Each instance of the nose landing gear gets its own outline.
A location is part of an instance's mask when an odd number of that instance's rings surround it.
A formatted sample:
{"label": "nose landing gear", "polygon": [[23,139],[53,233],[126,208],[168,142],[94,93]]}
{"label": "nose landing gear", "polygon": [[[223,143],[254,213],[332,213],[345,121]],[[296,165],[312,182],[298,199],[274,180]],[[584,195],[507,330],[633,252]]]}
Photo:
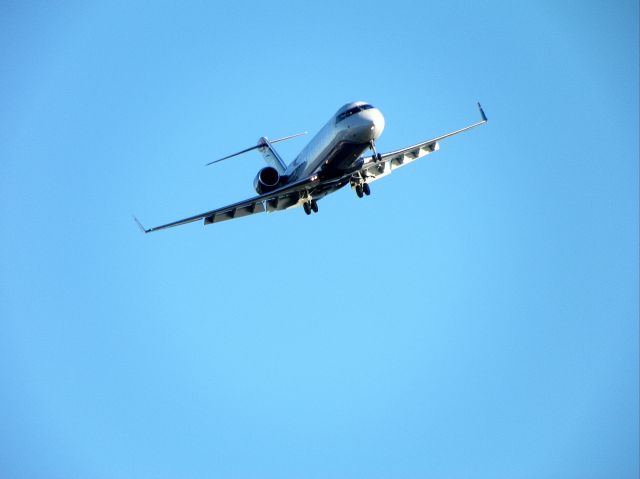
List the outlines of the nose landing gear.
{"label": "nose landing gear", "polygon": [[370,148],[373,153],[373,157],[375,162],[379,162],[382,161],[382,155],[376,151],[375,144],[372,140],[370,143]]}

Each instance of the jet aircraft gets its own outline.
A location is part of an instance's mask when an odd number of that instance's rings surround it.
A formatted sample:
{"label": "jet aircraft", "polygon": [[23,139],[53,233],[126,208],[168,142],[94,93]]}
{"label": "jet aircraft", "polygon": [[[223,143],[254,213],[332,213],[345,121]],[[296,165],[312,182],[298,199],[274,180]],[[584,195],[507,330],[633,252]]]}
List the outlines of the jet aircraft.
{"label": "jet aircraft", "polygon": [[[337,111],[290,164],[286,164],[274,148],[274,144],[300,135],[294,135],[274,140],[262,136],[255,145],[207,164],[209,165],[256,149],[263,157],[267,166],[258,171],[253,183],[257,196],[226,206],[165,224],[147,229],[134,217],[135,221],[145,234],[201,220],[206,225],[263,212],[273,212],[301,206],[307,215],[318,212],[318,201],[327,195],[349,184],[359,198],[370,195],[371,191],[370,184],[375,181],[388,175],[397,169],[438,150],[440,141],[484,124],[488,121],[482,107],[478,104],[481,120],[462,128],[410,146],[385,153],[378,153],[374,144],[385,128],[385,121],[381,111],[367,102],[358,101],[346,104]],[[372,153],[368,156],[362,156],[368,150]]]}

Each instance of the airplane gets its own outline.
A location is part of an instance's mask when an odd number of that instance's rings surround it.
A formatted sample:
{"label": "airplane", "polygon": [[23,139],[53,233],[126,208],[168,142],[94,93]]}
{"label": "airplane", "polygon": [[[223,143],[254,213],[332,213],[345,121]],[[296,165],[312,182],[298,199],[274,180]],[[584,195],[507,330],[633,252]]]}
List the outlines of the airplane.
{"label": "airplane", "polygon": [[[263,212],[273,212],[301,206],[307,215],[318,212],[318,200],[349,184],[359,198],[372,194],[370,184],[390,174],[397,169],[438,150],[440,141],[484,124],[488,120],[480,104],[478,106],[481,120],[462,128],[407,147],[381,154],[376,151],[375,143],[384,130],[385,120],[379,109],[364,101],[343,104],[288,166],[274,148],[273,144],[294,138],[303,134],[293,135],[273,140],[262,136],[255,145],[207,164],[214,164],[257,149],[268,165],[258,171],[253,183],[257,196],[226,206],[148,229],[134,216],[135,221],[145,234],[201,220],[207,225]],[[372,151],[370,156],[362,156],[368,150]]]}

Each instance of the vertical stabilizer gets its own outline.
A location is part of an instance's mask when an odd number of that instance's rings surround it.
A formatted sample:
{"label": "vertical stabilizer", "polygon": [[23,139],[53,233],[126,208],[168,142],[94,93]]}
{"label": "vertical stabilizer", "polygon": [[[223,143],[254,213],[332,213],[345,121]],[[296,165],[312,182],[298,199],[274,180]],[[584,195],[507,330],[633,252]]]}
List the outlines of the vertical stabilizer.
{"label": "vertical stabilizer", "polygon": [[266,163],[274,168],[282,175],[285,171],[287,166],[266,137],[261,137],[258,141],[258,150],[263,157]]}

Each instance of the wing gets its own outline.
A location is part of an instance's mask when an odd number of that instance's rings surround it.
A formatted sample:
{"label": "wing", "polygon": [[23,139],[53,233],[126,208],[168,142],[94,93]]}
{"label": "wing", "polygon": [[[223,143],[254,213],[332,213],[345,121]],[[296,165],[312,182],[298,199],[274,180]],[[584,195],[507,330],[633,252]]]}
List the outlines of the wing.
{"label": "wing", "polygon": [[144,234],[197,221],[203,219],[205,225],[255,214],[257,213],[278,211],[299,205],[302,199],[317,190],[321,190],[340,180],[347,182],[343,179],[320,181],[315,176],[291,183],[271,192],[253,197],[230,205],[152,228],[145,228],[134,215],[134,219]]}
{"label": "wing", "polygon": [[398,168],[406,165],[439,149],[439,142],[444,139],[464,132],[481,125],[488,121],[486,116],[479,102],[478,105],[482,120],[455,131],[440,136],[411,146],[383,154],[378,157],[374,156],[364,158],[363,164],[359,171],[356,175],[360,175],[361,181],[372,182],[388,175]]}

